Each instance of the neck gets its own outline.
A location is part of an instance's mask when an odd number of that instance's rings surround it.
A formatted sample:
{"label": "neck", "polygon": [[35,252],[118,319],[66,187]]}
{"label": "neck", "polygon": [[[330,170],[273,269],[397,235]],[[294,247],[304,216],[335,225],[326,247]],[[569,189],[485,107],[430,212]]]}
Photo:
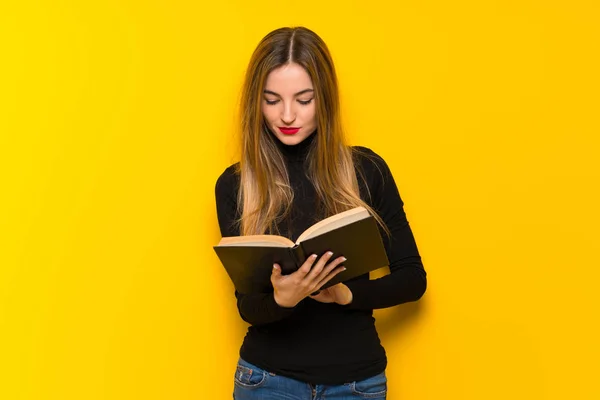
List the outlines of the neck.
{"label": "neck", "polygon": [[295,145],[287,145],[281,142],[278,138],[274,138],[278,148],[285,159],[289,162],[304,162],[310,149],[316,135],[316,130],[301,142]]}

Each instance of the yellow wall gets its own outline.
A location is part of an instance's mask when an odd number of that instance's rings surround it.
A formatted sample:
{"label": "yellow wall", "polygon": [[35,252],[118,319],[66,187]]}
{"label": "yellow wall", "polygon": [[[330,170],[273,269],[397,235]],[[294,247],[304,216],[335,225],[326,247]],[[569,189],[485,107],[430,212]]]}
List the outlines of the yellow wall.
{"label": "yellow wall", "polygon": [[215,178],[235,159],[232,144],[234,108],[246,62],[259,39],[274,27],[303,24],[319,33],[331,48],[341,81],[346,125],[352,143],[370,146],[387,160],[397,180],[429,277],[429,290],[421,302],[375,313],[389,359],[390,399],[600,399],[597,377],[600,361],[598,228],[599,224],[598,22],[600,15],[595,1],[322,1],[286,2],[122,1],[24,0],[0,3],[0,399],[125,400],[231,398],[233,366],[246,327],[237,315],[232,288],[211,247],[219,238],[213,194]]}

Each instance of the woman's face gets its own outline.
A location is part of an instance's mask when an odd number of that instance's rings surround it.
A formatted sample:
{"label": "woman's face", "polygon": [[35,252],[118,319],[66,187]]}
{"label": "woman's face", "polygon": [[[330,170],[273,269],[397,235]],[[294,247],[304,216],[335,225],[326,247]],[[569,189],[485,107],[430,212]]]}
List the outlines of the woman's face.
{"label": "woman's face", "polygon": [[271,71],[267,77],[265,88],[263,92],[262,111],[267,124],[281,142],[287,145],[294,145],[300,143],[314,132],[317,125],[313,86],[310,78],[306,71],[299,65],[295,63],[290,63]]}

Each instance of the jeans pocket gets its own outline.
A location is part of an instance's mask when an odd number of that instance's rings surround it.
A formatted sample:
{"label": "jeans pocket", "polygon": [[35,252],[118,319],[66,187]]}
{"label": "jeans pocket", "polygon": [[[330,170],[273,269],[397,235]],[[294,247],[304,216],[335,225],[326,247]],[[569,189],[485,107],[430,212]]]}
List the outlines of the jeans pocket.
{"label": "jeans pocket", "polygon": [[267,376],[267,372],[259,368],[240,359],[236,367],[236,372],[234,378],[235,384],[239,386],[247,389],[251,389],[261,387],[266,382]]}
{"label": "jeans pocket", "polygon": [[350,386],[353,394],[369,399],[381,398],[385,398],[387,393],[387,379],[384,370],[384,372],[369,378],[359,381],[352,382]]}

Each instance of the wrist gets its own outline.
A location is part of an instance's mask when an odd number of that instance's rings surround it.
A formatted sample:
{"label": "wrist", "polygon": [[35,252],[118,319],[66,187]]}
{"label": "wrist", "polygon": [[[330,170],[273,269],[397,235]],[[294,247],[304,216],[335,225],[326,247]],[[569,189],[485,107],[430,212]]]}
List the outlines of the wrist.
{"label": "wrist", "polygon": [[279,307],[286,308],[293,308],[295,307],[297,303],[292,303],[288,300],[287,302],[285,299],[281,299],[277,292],[274,292],[274,298],[275,302]]}

